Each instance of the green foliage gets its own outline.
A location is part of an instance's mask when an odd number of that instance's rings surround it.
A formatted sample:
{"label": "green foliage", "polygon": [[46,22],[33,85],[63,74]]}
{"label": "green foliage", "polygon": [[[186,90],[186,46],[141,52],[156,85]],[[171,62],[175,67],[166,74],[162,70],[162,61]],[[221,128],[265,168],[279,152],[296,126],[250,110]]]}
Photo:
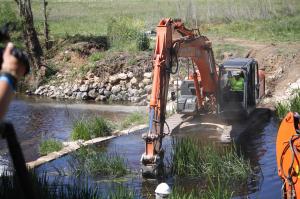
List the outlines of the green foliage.
{"label": "green foliage", "polygon": [[94,148],[91,147],[87,148],[82,148],[77,151],[73,156],[73,161],[69,162],[69,165],[73,173],[77,175],[86,174],[92,175],[95,176],[100,176],[98,175],[105,176],[112,175],[118,177],[123,176],[128,173],[127,166],[125,160],[120,155],[116,153],[112,154],[108,154],[102,151],[97,150]]}
{"label": "green foliage", "polygon": [[89,56],[89,60],[92,62],[95,62],[101,60],[105,57],[105,53],[103,52],[96,52],[94,53]]}
{"label": "green foliage", "polygon": [[187,192],[182,189],[175,187],[172,191],[170,197],[168,198],[173,199],[199,199],[201,198],[200,194],[201,196],[200,192],[198,192],[194,190],[191,190],[193,191],[187,193]]}
{"label": "green foliage", "polygon": [[283,119],[289,111],[290,112],[296,112],[300,113],[300,90],[298,89],[296,89],[292,91],[292,96],[289,101],[281,102],[277,103],[275,106],[275,112],[276,116],[280,119]]}
{"label": "green foliage", "polygon": [[132,43],[134,43],[137,39],[138,38],[140,33],[143,29],[143,23],[131,17],[115,17],[117,18],[112,18],[108,21],[107,32],[108,37],[110,42],[110,45],[114,48],[121,50],[125,49],[134,50]]}
{"label": "green foliage", "polygon": [[290,104],[290,111],[295,112],[296,112],[300,113],[300,92],[298,89],[298,93],[296,93],[294,97],[291,99]]}
{"label": "green foliage", "polygon": [[212,144],[208,145],[201,144],[199,141],[193,140],[190,138],[185,138],[180,140],[175,141],[173,149],[173,157],[172,170],[174,174],[181,176],[210,177],[213,179],[219,178],[222,180],[243,181],[247,180],[248,176],[252,173],[250,162],[246,160],[242,157],[237,154],[235,147],[231,147],[221,150],[217,146]]}
{"label": "green foliage", "polygon": [[7,2],[1,2],[0,7],[0,27],[4,25],[5,23],[10,22],[18,22],[19,19],[18,19],[16,10],[14,9],[13,8],[11,3]]}
{"label": "green foliage", "polygon": [[229,189],[228,187],[230,186],[229,181],[221,181],[218,175],[217,180],[218,181],[214,183],[210,177],[208,177],[209,181],[209,183],[208,187],[206,191],[202,191],[202,197],[200,198],[207,199],[231,199],[233,195],[233,192],[229,191]]}
{"label": "green foliage", "polygon": [[129,115],[123,120],[122,121],[120,125],[120,129],[124,129],[134,125],[137,125],[146,123],[147,117],[144,113],[140,112],[134,112]]}
{"label": "green foliage", "polygon": [[61,142],[57,140],[51,139],[49,139],[44,141],[40,144],[39,151],[40,155],[46,155],[52,152],[61,150],[63,147],[63,146],[62,142]]}
{"label": "green foliage", "polygon": [[275,107],[275,112],[276,116],[280,119],[283,119],[289,111],[290,109],[290,104],[288,103],[282,102],[280,102],[276,104]]}
{"label": "green foliage", "polygon": [[150,41],[146,34],[144,33],[140,33],[138,36],[136,41],[137,45],[137,49],[141,51],[145,51],[145,50],[149,49],[150,45]]}
{"label": "green foliage", "polygon": [[71,136],[73,140],[84,139],[82,140],[87,140],[98,137],[107,136],[111,135],[112,129],[112,128],[108,121],[103,118],[99,117],[95,117],[97,118],[92,118],[88,120],[86,120],[82,119],[74,122],[72,131]]}
{"label": "green foliage", "polygon": [[232,22],[227,24],[221,24],[213,25],[208,28],[208,33],[213,35],[231,37],[238,37],[255,40],[272,41],[299,41],[300,37],[300,16],[289,17],[277,18],[265,20],[245,21],[241,20]]}

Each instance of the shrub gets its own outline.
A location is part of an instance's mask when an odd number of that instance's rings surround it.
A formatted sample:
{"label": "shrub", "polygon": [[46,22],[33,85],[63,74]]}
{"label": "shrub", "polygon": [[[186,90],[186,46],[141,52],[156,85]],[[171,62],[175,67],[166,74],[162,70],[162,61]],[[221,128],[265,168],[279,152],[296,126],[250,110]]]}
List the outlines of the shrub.
{"label": "shrub", "polygon": [[107,29],[107,33],[109,40],[111,46],[115,48],[120,50],[125,49],[129,50],[127,49],[133,50],[132,47],[132,43],[134,43],[137,39],[140,33],[143,29],[144,25],[141,21],[137,20],[132,17],[113,17],[115,18],[111,18],[108,22]]}
{"label": "shrub", "polygon": [[62,142],[58,141],[59,140],[50,139],[48,140],[43,141],[40,145],[39,151],[40,155],[46,155],[52,152],[61,150],[63,147],[63,146]]}
{"label": "shrub", "polygon": [[99,117],[97,118],[93,118],[89,120],[84,120],[82,119],[74,122],[72,131],[71,136],[73,140],[83,139],[84,140],[88,140],[97,137],[107,136],[111,135],[112,129],[112,128],[108,121],[103,118]]}
{"label": "shrub", "polygon": [[145,51],[145,50],[149,49],[150,45],[150,41],[146,34],[144,33],[140,33],[138,36],[136,41],[137,45],[137,49],[141,51]]}

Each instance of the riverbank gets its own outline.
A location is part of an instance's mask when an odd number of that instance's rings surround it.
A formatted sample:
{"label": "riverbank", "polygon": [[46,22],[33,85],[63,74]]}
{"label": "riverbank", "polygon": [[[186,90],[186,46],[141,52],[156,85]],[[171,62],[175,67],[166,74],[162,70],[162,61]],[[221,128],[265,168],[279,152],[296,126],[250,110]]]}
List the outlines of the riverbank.
{"label": "riverbank", "polygon": [[[29,93],[32,94],[52,98],[91,101],[126,102],[132,102],[138,105],[147,105],[150,95],[152,87],[152,63],[151,52],[137,52],[133,53],[115,52],[111,54],[103,52],[100,60],[92,61],[87,57],[82,57],[78,51],[67,50],[58,54],[52,61],[56,60],[56,65],[65,65],[47,80],[43,85]],[[277,102],[287,99],[290,95],[292,90],[299,88],[300,74],[293,71],[300,71],[300,44],[296,42],[282,43],[275,43],[259,42],[233,38],[227,38],[213,37],[212,40],[216,58],[219,64],[230,58],[241,57],[250,57],[257,60],[260,68],[264,70],[266,74],[266,91],[265,96],[262,102],[262,106],[267,107],[274,108]],[[178,62],[182,66],[179,75],[179,80],[184,79],[187,74],[187,61],[183,59]],[[172,91],[176,90],[176,75],[171,75],[169,90]],[[76,62],[77,59],[89,66],[84,68]],[[66,62],[62,61],[68,57],[72,57]],[[70,46],[77,46],[76,42]],[[74,49],[70,47],[67,49]]]}

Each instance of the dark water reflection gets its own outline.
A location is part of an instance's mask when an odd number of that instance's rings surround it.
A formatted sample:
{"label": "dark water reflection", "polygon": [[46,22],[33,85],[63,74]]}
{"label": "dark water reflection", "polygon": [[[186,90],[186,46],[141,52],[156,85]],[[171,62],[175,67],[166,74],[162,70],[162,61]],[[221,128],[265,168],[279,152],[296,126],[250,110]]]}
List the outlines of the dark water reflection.
{"label": "dark water reflection", "polygon": [[[69,139],[72,128],[73,121],[80,118],[89,118],[95,116],[101,116],[115,122],[116,123],[124,118],[129,112],[136,111],[145,111],[146,107],[138,107],[126,105],[85,104],[81,103],[65,103],[60,101],[23,97],[18,97],[11,104],[5,119],[13,123],[24,153],[26,161],[30,161],[36,159],[38,156],[38,147],[41,140],[48,138],[53,138],[64,141]],[[2,157],[7,155],[7,149],[4,141],[1,141],[0,146]]]}
{"label": "dark water reflection", "polygon": [[277,174],[276,151],[276,139],[278,128],[278,121],[272,118],[269,123],[261,129],[259,128],[255,131],[248,132],[241,140],[241,145],[244,152],[246,156],[250,159],[255,171],[257,175],[257,180],[255,181],[249,182],[248,191],[249,193],[248,198],[281,198],[281,182]]}

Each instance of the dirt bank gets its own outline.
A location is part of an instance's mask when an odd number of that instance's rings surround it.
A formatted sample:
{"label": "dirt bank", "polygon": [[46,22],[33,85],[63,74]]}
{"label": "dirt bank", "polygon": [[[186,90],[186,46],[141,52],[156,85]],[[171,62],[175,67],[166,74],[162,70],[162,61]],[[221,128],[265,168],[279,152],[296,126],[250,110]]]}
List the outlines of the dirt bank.
{"label": "dirt bank", "polygon": [[244,56],[249,57],[255,58],[258,62],[260,68],[265,70],[266,76],[266,95],[262,103],[265,106],[272,108],[276,102],[287,99],[291,94],[291,90],[298,88],[300,88],[300,81],[296,81],[300,79],[300,42],[290,43],[265,43],[240,39],[232,38],[212,38],[213,42],[217,44],[228,43],[236,45],[242,46],[246,48]]}
{"label": "dirt bank", "polygon": [[[61,42],[55,53],[52,52],[52,56],[48,61],[49,65],[55,65],[56,71],[45,81],[41,87],[34,91],[34,94],[55,98],[62,98],[84,100],[107,101],[129,101],[139,103],[144,105],[147,104],[147,96],[151,89],[152,52],[115,52],[107,51],[104,44],[96,43],[100,41],[94,39],[81,41],[72,39],[74,40]],[[266,73],[266,96],[262,103],[266,106],[272,107],[277,102],[288,98],[292,90],[299,86],[295,83],[300,77],[300,43],[265,43],[233,38],[211,38],[218,63],[222,63],[225,59],[236,57],[251,57],[257,60],[260,68],[264,69]]]}

